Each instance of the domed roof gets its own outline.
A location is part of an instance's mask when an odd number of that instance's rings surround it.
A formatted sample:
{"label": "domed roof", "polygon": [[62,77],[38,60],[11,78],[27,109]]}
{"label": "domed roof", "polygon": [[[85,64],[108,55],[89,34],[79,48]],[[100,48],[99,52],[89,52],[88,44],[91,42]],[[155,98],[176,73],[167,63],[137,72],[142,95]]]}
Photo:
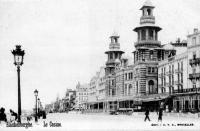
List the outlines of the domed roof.
{"label": "domed roof", "polygon": [[171,44],[167,44],[163,46],[163,49],[168,50],[174,50],[174,46]]}
{"label": "domed roof", "polygon": [[121,63],[121,62],[118,58],[117,60],[116,58],[115,63]]}
{"label": "domed roof", "polygon": [[150,0],[146,0],[141,9],[143,9],[143,7],[153,7],[154,9],[154,7],[151,1]]}
{"label": "domed roof", "polygon": [[146,6],[153,7],[153,5],[151,1],[150,0],[146,0],[143,6]]}

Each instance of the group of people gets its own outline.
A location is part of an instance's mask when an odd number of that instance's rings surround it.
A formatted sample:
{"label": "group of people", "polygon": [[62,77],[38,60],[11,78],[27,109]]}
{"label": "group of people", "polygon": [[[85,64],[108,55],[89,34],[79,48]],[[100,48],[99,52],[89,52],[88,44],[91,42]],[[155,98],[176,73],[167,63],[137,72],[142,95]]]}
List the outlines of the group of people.
{"label": "group of people", "polygon": [[[5,112],[5,108],[1,107],[0,110],[0,123],[1,121],[8,122],[6,113]],[[16,113],[12,110],[10,108],[10,115],[14,117],[14,118],[12,121],[10,118],[10,122],[15,121],[17,121],[17,115],[18,117],[17,113]]]}
{"label": "group of people", "polygon": [[[163,111],[164,110],[160,108],[158,112],[157,111],[158,117],[158,122],[161,121],[162,122]],[[149,109],[147,108],[145,112],[145,118],[144,120],[145,122],[148,118],[149,121],[151,121],[149,117]]]}

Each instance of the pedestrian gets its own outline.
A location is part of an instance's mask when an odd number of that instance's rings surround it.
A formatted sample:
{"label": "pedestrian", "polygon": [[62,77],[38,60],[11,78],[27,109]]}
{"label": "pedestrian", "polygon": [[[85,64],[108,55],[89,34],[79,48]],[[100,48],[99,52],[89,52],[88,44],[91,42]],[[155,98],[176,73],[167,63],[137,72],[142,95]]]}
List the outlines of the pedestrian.
{"label": "pedestrian", "polygon": [[42,112],[43,119],[46,119],[46,113],[47,112],[43,111]]}
{"label": "pedestrian", "polygon": [[10,109],[11,116],[14,116],[15,118],[15,122],[17,119],[18,114],[12,110]]}
{"label": "pedestrian", "polygon": [[162,109],[159,109],[158,116],[158,122],[161,121],[162,123],[162,117],[163,113]]}
{"label": "pedestrian", "polygon": [[146,121],[148,119],[150,122],[149,113],[149,109],[147,108],[145,112],[145,117],[144,121]]}
{"label": "pedestrian", "polygon": [[5,112],[5,108],[2,107],[0,110],[0,123],[2,121],[7,122],[7,118]]}

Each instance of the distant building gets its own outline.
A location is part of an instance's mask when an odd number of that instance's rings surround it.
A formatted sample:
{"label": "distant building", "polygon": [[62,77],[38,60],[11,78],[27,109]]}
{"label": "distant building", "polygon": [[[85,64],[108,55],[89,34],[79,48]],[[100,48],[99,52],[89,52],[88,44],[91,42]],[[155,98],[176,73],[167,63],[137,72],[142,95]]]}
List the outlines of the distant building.
{"label": "distant building", "polygon": [[74,108],[77,109],[85,109],[86,108],[86,104],[88,100],[88,94],[89,84],[82,84],[78,83],[76,86],[76,95],[75,104]]}

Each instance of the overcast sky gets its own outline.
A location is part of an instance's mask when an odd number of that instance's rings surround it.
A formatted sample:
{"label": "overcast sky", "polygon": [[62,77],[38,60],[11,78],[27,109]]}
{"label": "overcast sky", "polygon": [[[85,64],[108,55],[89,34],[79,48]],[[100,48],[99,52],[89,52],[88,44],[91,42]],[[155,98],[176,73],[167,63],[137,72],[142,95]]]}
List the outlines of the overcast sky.
{"label": "overcast sky", "polygon": [[[134,51],[134,42],[137,40],[136,33],[131,30],[139,25],[139,21],[141,14],[140,8],[146,0],[0,0],[0,107],[4,106],[7,110],[11,108],[17,111],[17,73],[16,68],[13,64],[13,57],[10,50],[14,49],[16,44],[20,44],[25,51],[24,64],[21,69],[21,83],[22,109],[33,109],[35,101],[33,90],[39,89],[39,96],[43,104],[49,103],[55,100],[57,96],[63,97],[67,88],[71,88],[75,89],[77,82],[86,83],[90,81],[90,79],[100,67],[104,65],[107,57],[104,53],[108,48],[110,42],[109,37],[116,30],[120,36],[121,49],[125,51],[127,56],[133,57],[131,51]],[[185,40],[187,34],[192,32],[194,27],[200,28],[200,0],[151,0],[156,7],[154,13],[156,20],[156,24],[160,26],[163,30],[159,34],[159,40],[164,44],[174,40],[178,37]]]}

